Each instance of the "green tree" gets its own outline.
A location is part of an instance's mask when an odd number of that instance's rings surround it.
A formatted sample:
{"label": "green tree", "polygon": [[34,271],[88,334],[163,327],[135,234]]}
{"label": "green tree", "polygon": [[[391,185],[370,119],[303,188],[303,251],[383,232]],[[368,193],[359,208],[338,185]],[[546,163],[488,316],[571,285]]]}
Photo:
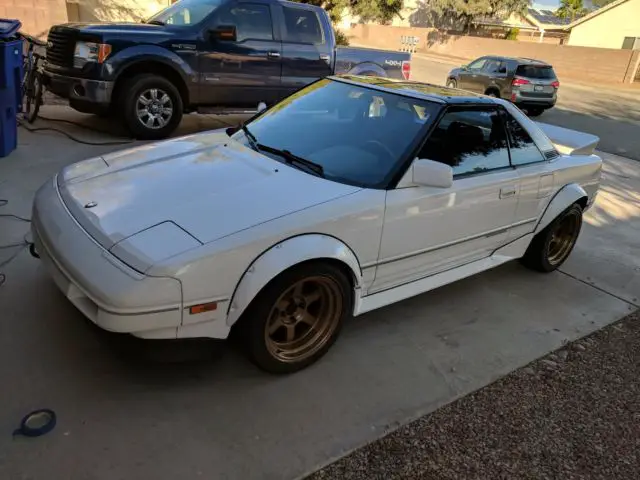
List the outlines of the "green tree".
{"label": "green tree", "polygon": [[560,6],[556,12],[556,15],[561,18],[566,18],[573,22],[577,18],[584,15],[587,11],[583,4],[583,0],[561,0]]}
{"label": "green tree", "polygon": [[347,7],[353,16],[360,16],[361,20],[366,21],[371,21],[385,24],[390,22],[395,16],[399,15],[403,7],[403,0],[303,0],[294,0],[303,3],[307,3],[324,8],[329,14],[333,22],[338,22]]}
{"label": "green tree", "polygon": [[474,20],[488,16],[505,18],[514,13],[520,13],[524,14],[531,3],[531,0],[429,0],[428,4],[436,14],[440,17],[441,23],[454,23],[462,26],[465,31],[468,31]]}

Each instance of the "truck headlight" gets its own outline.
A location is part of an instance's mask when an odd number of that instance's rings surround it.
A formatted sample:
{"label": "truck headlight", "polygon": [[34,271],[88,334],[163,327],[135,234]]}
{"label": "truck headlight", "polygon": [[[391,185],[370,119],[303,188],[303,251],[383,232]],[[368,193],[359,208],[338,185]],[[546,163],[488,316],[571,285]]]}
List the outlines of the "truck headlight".
{"label": "truck headlight", "polygon": [[110,54],[112,49],[111,45],[91,42],[79,41],[75,44],[74,59],[74,68],[81,68],[88,62],[92,62],[103,63]]}

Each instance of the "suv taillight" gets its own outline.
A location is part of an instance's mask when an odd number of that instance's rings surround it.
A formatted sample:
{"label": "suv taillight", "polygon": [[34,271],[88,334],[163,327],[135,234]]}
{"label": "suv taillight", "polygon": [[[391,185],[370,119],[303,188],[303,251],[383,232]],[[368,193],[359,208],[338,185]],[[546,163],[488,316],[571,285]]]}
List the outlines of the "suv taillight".
{"label": "suv taillight", "polygon": [[560,83],[557,79],[550,84],[556,89],[558,89],[560,85]]}
{"label": "suv taillight", "polygon": [[403,61],[402,64],[402,73],[403,77],[406,81],[410,79],[411,67],[410,61]]}
{"label": "suv taillight", "polygon": [[515,78],[512,82],[512,86],[519,86],[523,85],[530,84],[529,80],[524,79],[520,78]]}

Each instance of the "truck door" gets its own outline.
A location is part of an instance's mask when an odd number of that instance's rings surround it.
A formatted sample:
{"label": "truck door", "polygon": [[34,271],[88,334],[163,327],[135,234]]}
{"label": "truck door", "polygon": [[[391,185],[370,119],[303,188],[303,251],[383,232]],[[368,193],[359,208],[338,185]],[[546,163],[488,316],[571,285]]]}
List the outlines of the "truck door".
{"label": "truck door", "polygon": [[259,0],[248,2],[233,2],[222,7],[212,18],[203,33],[203,37],[198,49],[199,57],[200,96],[203,104],[227,107],[256,107],[260,101],[271,105],[277,98],[279,93],[282,63],[281,57],[282,51],[280,41],[274,31],[273,8],[267,3]]}
{"label": "truck door", "polygon": [[279,14],[282,37],[282,84],[281,97],[285,97],[316,80],[333,74],[334,52],[334,46],[328,33],[330,26],[322,28],[324,24],[316,11],[289,3],[279,4],[276,8]]}

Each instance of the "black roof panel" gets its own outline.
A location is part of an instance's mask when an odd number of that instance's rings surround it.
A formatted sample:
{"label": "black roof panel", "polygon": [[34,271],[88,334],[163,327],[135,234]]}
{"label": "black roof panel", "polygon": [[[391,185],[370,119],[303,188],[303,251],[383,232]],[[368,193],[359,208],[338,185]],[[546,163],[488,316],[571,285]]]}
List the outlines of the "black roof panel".
{"label": "black roof panel", "polygon": [[394,80],[382,77],[347,75],[338,75],[330,78],[347,81],[351,83],[367,86],[383,91],[405,95],[411,97],[448,104],[465,104],[469,103],[478,104],[495,104],[494,100],[490,97],[462,90],[436,85],[421,82]]}

